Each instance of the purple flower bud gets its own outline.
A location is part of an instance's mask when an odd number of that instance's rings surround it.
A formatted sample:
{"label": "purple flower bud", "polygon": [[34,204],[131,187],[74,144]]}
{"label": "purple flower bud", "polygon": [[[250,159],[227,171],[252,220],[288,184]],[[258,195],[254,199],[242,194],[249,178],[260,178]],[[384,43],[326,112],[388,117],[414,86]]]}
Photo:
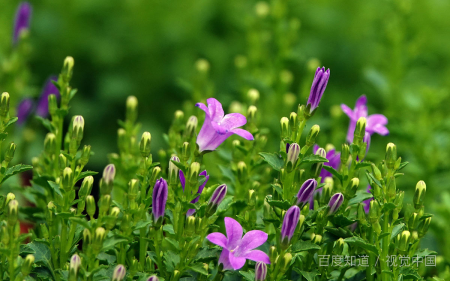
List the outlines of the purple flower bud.
{"label": "purple flower bud", "polygon": [[[286,213],[284,217],[281,232],[281,240],[283,244],[288,244],[292,238],[294,234],[296,228],[299,221],[300,213],[300,209],[299,207],[294,205],[294,206],[290,207]],[[287,237],[287,242],[286,240]]]}
{"label": "purple flower bud", "polygon": [[147,280],[148,281],[159,281],[159,278],[155,275],[150,276]]}
{"label": "purple flower bud", "polygon": [[286,155],[288,153],[290,145],[289,143],[286,143]]}
{"label": "purple flower bud", "polygon": [[255,266],[255,281],[264,281],[266,280],[267,272],[267,267],[266,263],[262,262],[257,262]]}
{"label": "purple flower bud", "polygon": [[38,102],[36,110],[36,114],[39,116],[43,117],[47,117],[49,113],[49,104],[48,99],[49,95],[53,94],[57,97],[61,96],[57,88],[52,82],[52,81],[56,81],[59,79],[55,76],[50,76],[47,80],[44,87]]}
{"label": "purple flower bud", "polygon": [[342,193],[335,193],[331,198],[328,204],[329,208],[329,212],[328,215],[335,213],[338,210],[342,204],[344,200],[344,197]]}
{"label": "purple flower bud", "polygon": [[227,185],[223,184],[216,188],[216,189],[213,193],[210,199],[209,204],[217,206],[222,202],[226,195],[227,191]]}
{"label": "purple flower bud", "polygon": [[154,218],[154,221],[156,222],[160,219],[158,218],[164,217],[164,215],[166,203],[168,196],[168,186],[166,181],[162,178],[160,178],[160,179],[156,181],[153,192],[152,205],[152,210]]}
{"label": "purple flower bud", "polygon": [[17,115],[18,119],[17,123],[19,124],[23,124],[27,119],[31,112],[34,104],[33,100],[30,98],[25,98],[27,99],[23,99],[19,104],[17,108]]}
{"label": "purple flower bud", "polygon": [[78,271],[81,264],[81,260],[79,256],[76,254],[75,254],[71,257],[70,262],[70,267],[69,265],[70,272],[76,275]]}
{"label": "purple flower bud", "polygon": [[300,147],[297,143],[293,143],[289,146],[287,154],[287,161],[288,163],[292,163],[293,167],[295,165],[298,159],[300,151]]}
{"label": "purple flower bud", "polygon": [[323,94],[326,88],[330,74],[330,70],[329,69],[325,71],[325,67],[320,68],[319,66],[316,71],[314,79],[312,85],[310,93],[310,95],[307,102],[307,107],[309,104],[310,108],[310,114],[318,107]]}
{"label": "purple flower bud", "polygon": [[115,172],[116,172],[114,164],[110,164],[106,166],[103,172],[103,179],[104,181],[107,185],[112,184],[113,181],[115,176]]}
{"label": "purple flower bud", "polygon": [[126,270],[124,266],[120,264],[116,266],[113,272],[113,276],[112,280],[115,281],[121,281],[125,278],[126,272]]}
{"label": "purple flower bud", "polygon": [[31,5],[27,2],[21,2],[16,13],[14,28],[13,39],[13,45],[17,45],[19,38],[21,32],[28,29],[29,27],[30,20],[32,11],[32,9]]}
{"label": "purple flower bud", "polygon": [[316,180],[314,179],[309,179],[304,182],[299,191],[297,195],[297,203],[295,204],[302,206],[307,203],[308,203],[311,198],[313,195],[316,188],[318,184]]}

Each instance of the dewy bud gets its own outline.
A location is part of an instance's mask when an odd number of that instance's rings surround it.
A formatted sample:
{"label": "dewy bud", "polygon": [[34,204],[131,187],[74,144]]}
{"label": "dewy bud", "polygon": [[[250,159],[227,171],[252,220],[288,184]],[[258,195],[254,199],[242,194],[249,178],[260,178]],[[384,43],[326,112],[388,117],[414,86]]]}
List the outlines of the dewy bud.
{"label": "dewy bud", "polygon": [[129,96],[126,101],[126,120],[133,124],[137,119],[138,111],[137,109],[138,105],[138,101],[136,97],[134,96]]}
{"label": "dewy bud", "polygon": [[17,221],[18,217],[18,205],[19,207],[18,201],[14,199],[15,200],[11,200],[8,205],[8,214],[7,212],[8,217],[7,218],[9,227],[10,226],[14,226]]}
{"label": "dewy bud", "polygon": [[399,245],[398,247],[401,252],[406,252],[408,249],[409,244],[409,240],[411,235],[409,231],[405,230],[400,234]]}
{"label": "dewy bud", "polygon": [[66,167],[63,171],[63,174],[61,182],[62,188],[66,191],[72,190],[74,177],[72,169],[70,167]]}
{"label": "dewy bud", "polygon": [[420,209],[422,207],[426,191],[426,185],[424,181],[419,181],[416,186],[413,200],[414,206],[416,209]]}
{"label": "dewy bud", "polygon": [[173,156],[170,158],[169,165],[169,184],[172,185],[176,185],[178,181],[179,168],[172,162],[180,162],[180,160],[177,156]]}
{"label": "dewy bud", "polygon": [[79,160],[81,165],[85,166],[89,161],[91,153],[91,147],[90,145],[86,145],[83,147],[82,154],[80,160]]}
{"label": "dewy bud", "polygon": [[317,137],[320,131],[320,126],[318,125],[313,125],[309,133],[306,140],[306,144],[307,146],[311,146],[315,144],[316,140]]}
{"label": "dewy bud", "polygon": [[85,125],[84,118],[80,115],[78,115],[74,117],[72,129],[72,138],[77,140],[77,142],[81,142],[84,132],[84,123]]}
{"label": "dewy bud", "polygon": [[309,202],[309,201],[313,195],[315,190],[316,189],[318,184],[316,180],[314,179],[309,179],[304,182],[299,191],[297,195],[297,200],[296,204],[302,207]]}
{"label": "dewy bud", "polygon": [[386,165],[388,169],[394,169],[395,163],[397,160],[397,150],[396,145],[392,143],[388,143],[387,147],[386,148],[386,155],[385,159]]}
{"label": "dewy bud", "polygon": [[365,134],[365,130],[367,122],[367,119],[364,117],[360,117],[357,122],[354,133],[354,143],[359,144],[361,143],[363,139]]}
{"label": "dewy bud", "polygon": [[124,280],[126,274],[126,270],[124,266],[120,264],[116,266],[113,272],[113,276],[112,281],[120,281]]}
{"label": "dewy bud", "polygon": [[211,197],[208,204],[206,213],[207,213],[208,216],[210,216],[215,213],[216,210],[225,197],[227,193],[227,186],[224,184],[223,184],[216,188]]}
{"label": "dewy bud", "polygon": [[159,281],[159,278],[155,275],[150,276],[147,280],[148,281]]}
{"label": "dewy bud", "polygon": [[48,133],[45,138],[44,143],[44,149],[45,153],[49,155],[53,155],[55,153],[56,149],[56,138],[55,134],[52,133]]}
{"label": "dewy bud", "polygon": [[86,197],[86,209],[88,214],[92,219],[96,211],[96,206],[94,197],[91,195],[90,195]]}
{"label": "dewy bud", "polygon": [[4,159],[6,162],[10,162],[13,158],[15,153],[16,147],[16,145],[14,143],[10,143],[10,144],[7,149],[4,156],[6,158]]}
{"label": "dewy bud", "polygon": [[341,193],[335,193],[331,198],[328,204],[329,210],[328,215],[334,214],[340,207],[342,204],[344,200],[344,195]]}
{"label": "dewy bud", "polygon": [[289,171],[293,171],[292,170],[295,166],[299,157],[300,151],[300,146],[296,143],[292,143],[289,147],[287,154],[287,166]]}
{"label": "dewy bud", "polygon": [[196,116],[190,116],[187,122],[186,127],[186,137],[190,138],[194,136],[198,125],[198,120]]}
{"label": "dewy bud", "polygon": [[289,119],[286,117],[282,117],[280,121],[281,127],[281,138],[285,138],[289,136]]}
{"label": "dewy bud", "polygon": [[296,228],[298,224],[300,215],[300,209],[299,207],[294,205],[288,209],[284,217],[281,232],[281,242],[283,247],[286,248],[288,247],[291,240],[294,234]]}
{"label": "dewy bud", "polygon": [[[76,254],[75,254],[71,257],[70,261],[69,270],[69,275],[76,277],[78,273],[79,269],[81,265],[81,261],[80,257]],[[76,278],[73,279],[76,280]]]}
{"label": "dewy bud", "polygon": [[245,183],[248,177],[248,169],[246,163],[242,161],[240,161],[237,165],[237,170],[238,180],[239,180],[241,184]]}
{"label": "dewy bud", "polygon": [[262,262],[257,262],[255,266],[255,281],[264,281],[266,280],[267,272],[267,267],[266,263]]}
{"label": "dewy bud", "polygon": [[21,270],[23,275],[27,276],[32,270],[32,265],[34,264],[35,260],[35,259],[34,255],[30,254],[28,254],[24,260],[24,261],[22,265],[22,270]]}
{"label": "dewy bud", "polygon": [[343,144],[340,158],[342,166],[343,165],[347,165],[347,163],[349,159],[350,154],[350,150],[348,144]]}
{"label": "dewy bud", "polygon": [[144,132],[142,135],[140,143],[140,152],[143,158],[144,157],[148,157],[150,153],[151,147],[150,149],[151,141],[151,134],[148,132]]}
{"label": "dewy bud", "polygon": [[0,99],[0,115],[1,117],[5,117],[7,116],[9,112],[9,108],[10,98],[9,93],[5,92],[3,92]]}
{"label": "dewy bud", "polygon": [[154,219],[154,224],[159,223],[163,221],[165,211],[166,203],[168,195],[168,189],[167,182],[162,178],[160,178],[160,179],[156,181],[153,191],[152,202],[152,211]]}
{"label": "dewy bud", "polygon": [[247,93],[247,96],[250,101],[252,104],[256,103],[259,99],[260,98],[260,94],[258,90],[254,89],[250,89]]}
{"label": "dewy bud", "polygon": [[84,200],[86,197],[86,196],[90,195],[92,188],[94,179],[92,176],[88,176],[84,178],[80,190],[79,188],[78,194],[79,198]]}

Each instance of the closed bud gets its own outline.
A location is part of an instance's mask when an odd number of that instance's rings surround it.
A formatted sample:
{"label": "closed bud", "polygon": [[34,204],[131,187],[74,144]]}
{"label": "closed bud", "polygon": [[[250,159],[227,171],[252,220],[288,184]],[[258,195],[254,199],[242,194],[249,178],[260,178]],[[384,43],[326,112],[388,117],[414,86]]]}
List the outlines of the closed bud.
{"label": "closed bud", "polygon": [[172,185],[176,185],[178,181],[179,168],[172,162],[180,162],[180,160],[177,156],[173,156],[170,158],[169,165],[169,184]]}
{"label": "closed bud", "polygon": [[186,229],[185,229],[187,237],[188,236],[193,236],[191,235],[195,234],[195,217],[193,216],[188,216],[186,219]]}
{"label": "closed bud", "polygon": [[397,209],[400,210],[401,210],[403,206],[403,202],[405,193],[404,191],[399,191],[401,192],[398,192],[394,201],[394,205],[395,204]]}
{"label": "closed bud", "polygon": [[255,191],[256,190],[250,189],[248,192],[248,200],[249,200],[248,202],[250,206],[252,206],[256,205],[256,195],[257,195]]}
{"label": "closed bud", "polygon": [[86,197],[86,210],[88,214],[92,219],[96,211],[96,205],[94,197],[91,195],[90,195]]}
{"label": "closed bud", "polygon": [[52,94],[48,95],[48,111],[51,116],[55,116],[56,113],[58,109],[57,100],[56,95],[55,94]]}
{"label": "closed bud", "polygon": [[283,271],[286,271],[289,267],[292,260],[292,254],[290,253],[285,253],[282,260]]}
{"label": "closed bud", "polygon": [[64,169],[68,166],[67,159],[65,155],[61,153],[58,158],[59,168],[62,173]]}
{"label": "closed bud", "polygon": [[347,195],[349,198],[353,197],[356,193],[357,190],[359,186],[359,178],[353,178],[349,183],[346,190],[347,194]]}
{"label": "closed bud", "polygon": [[17,221],[18,217],[18,205],[19,207],[18,201],[14,199],[9,202],[8,207],[7,218],[9,227],[10,226],[14,226]]}
{"label": "closed bud", "polygon": [[8,193],[6,197],[5,204],[5,206],[9,205],[9,202],[16,199],[15,194],[11,193]]}
{"label": "closed bud", "polygon": [[200,163],[196,162],[193,162],[190,167],[189,174],[189,179],[191,184],[193,184],[197,183],[198,179],[198,176],[200,172]]}
{"label": "closed bud", "polygon": [[300,146],[296,143],[292,143],[289,147],[288,151],[287,152],[287,163],[286,161],[287,168],[289,172],[292,171],[296,164],[299,157],[300,151]]}
{"label": "closed bud", "polygon": [[423,205],[424,198],[426,193],[426,185],[424,181],[419,181],[416,186],[413,200],[414,206],[416,209],[420,209]]}
{"label": "closed bud", "polygon": [[72,138],[77,140],[77,142],[81,142],[84,132],[84,118],[80,115],[76,115],[73,120],[72,131]]}
{"label": "closed bud", "polygon": [[361,204],[358,204],[357,214],[357,218],[359,222],[359,223],[364,224],[366,224],[366,213],[364,208],[364,204],[360,203]]}
{"label": "closed bud", "polygon": [[227,185],[223,184],[219,186],[218,186],[213,193],[208,203],[206,211],[207,216],[210,216],[214,214],[218,207],[225,197],[227,193]]}
{"label": "closed bud", "polygon": [[282,117],[280,121],[281,127],[281,138],[283,139],[289,137],[289,119],[285,117]]}
{"label": "closed bud", "polygon": [[103,242],[106,235],[105,229],[102,227],[98,227],[95,231],[94,237],[93,240],[93,245],[99,249],[103,246]]}
{"label": "closed bud", "polygon": [[342,204],[344,200],[344,195],[341,194],[343,193],[335,193],[331,198],[328,204],[329,210],[328,215],[334,214],[340,207]]}
{"label": "closed bud", "polygon": [[188,120],[186,125],[186,129],[185,134],[187,138],[190,138],[194,136],[195,135],[198,124],[198,118],[195,116],[190,116]]}
{"label": "closed bud", "polygon": [[299,191],[297,195],[297,199],[296,204],[302,207],[309,202],[313,195],[315,190],[316,189],[318,184],[316,180],[314,179],[309,179],[304,182]]}
{"label": "closed bud", "polygon": [[334,253],[338,255],[342,255],[342,253],[344,249],[345,243],[343,238],[339,238],[339,239],[335,241],[334,246]]}
{"label": "closed bud", "polygon": [[151,134],[148,132],[144,132],[142,135],[140,143],[140,152],[142,157],[148,157],[150,153],[151,147],[150,149],[151,141]]}
{"label": "closed bud", "polygon": [[136,122],[138,113],[138,101],[136,97],[134,96],[129,96],[126,101],[126,120],[131,123],[134,124],[132,123]]}
{"label": "closed bud", "polygon": [[109,195],[102,195],[99,201],[99,213],[102,215],[106,214],[110,207],[111,203],[111,196]]}
{"label": "closed bud", "polygon": [[154,224],[158,224],[162,223],[164,216],[167,198],[168,196],[168,186],[166,181],[162,178],[158,179],[160,180],[157,180],[154,186],[152,200],[152,211],[154,219]]}
{"label": "closed bud", "polygon": [[255,281],[264,281],[266,280],[267,272],[267,267],[266,263],[262,262],[257,262],[255,266]]}
{"label": "closed bud", "polygon": [[4,118],[5,117],[8,115],[9,111],[10,97],[9,93],[5,92],[4,91],[1,95],[0,102],[0,116]]}
{"label": "closed bud", "polygon": [[44,143],[44,150],[47,155],[53,155],[56,151],[56,138],[55,134],[51,133],[48,133],[45,138]]}
{"label": "closed bud", "polygon": [[15,153],[16,147],[17,146],[13,143],[10,143],[10,144],[6,150],[4,157],[4,160],[9,163],[13,158]]}
{"label": "closed bud", "polygon": [[300,209],[299,207],[294,205],[295,206],[290,207],[286,213],[284,217],[281,232],[281,242],[282,246],[286,249],[289,245],[292,238],[295,232],[297,226],[299,222],[300,214]]}
{"label": "closed bud", "polygon": [[77,280],[76,276],[77,277],[79,269],[81,265],[81,261],[80,257],[76,254],[75,254],[71,257],[70,261],[69,270],[69,275],[71,280]]}
{"label": "closed bud", "polygon": [[21,271],[24,276],[25,276],[29,275],[32,270],[32,267],[35,261],[35,259],[34,255],[30,254],[28,254],[25,258],[23,264],[22,262],[22,267]]}
{"label": "closed bud", "polygon": [[418,233],[420,238],[423,238],[428,230],[429,227],[431,222],[431,216],[420,221],[419,225],[418,226]]}
{"label": "closed bud", "polygon": [[67,83],[71,80],[73,72],[74,62],[74,61],[73,57],[69,56],[67,56],[64,61],[62,72],[61,72],[63,80]]}
{"label": "closed bud", "polygon": [[400,235],[398,249],[399,247],[400,252],[405,252],[408,250],[410,237],[411,237],[411,233],[408,231],[406,230],[399,234]]}
{"label": "closed bud", "polygon": [[157,166],[152,169],[151,182],[156,182],[156,181],[160,176],[161,172],[161,168],[158,166]]}
{"label": "closed bud", "polygon": [[150,276],[147,280],[148,281],[159,281],[159,278],[155,275]]}
{"label": "closed bud", "polygon": [[420,217],[418,213],[413,213],[409,219],[408,222],[408,228],[411,230],[415,228],[418,222]]}
{"label": "closed bud", "polygon": [[74,177],[72,169],[70,167],[66,167],[63,171],[62,180],[61,179],[61,184],[64,190],[67,191],[71,190],[73,186],[73,183]]}
{"label": "closed bud", "polygon": [[79,198],[84,200],[86,197],[86,196],[90,195],[92,188],[94,179],[92,176],[88,176],[84,178],[80,189],[79,190],[78,194]]}
{"label": "closed bud", "polygon": [[101,195],[110,194],[112,190],[116,171],[114,164],[110,164],[105,167],[100,185],[100,193]]}
{"label": "closed bud", "polygon": [[360,145],[363,141],[364,136],[365,134],[365,130],[367,122],[367,119],[364,117],[360,117],[357,122],[354,133],[354,143]]}
{"label": "closed bud", "polygon": [[372,223],[377,222],[379,219],[381,215],[380,205],[379,204],[377,200],[372,200],[371,202],[370,200],[369,217],[369,221]]}
{"label": "closed bud", "polygon": [[348,159],[349,161],[350,154],[350,150],[348,144],[343,144],[340,158],[342,166],[343,165],[347,165]]}
{"label": "closed bud", "polygon": [[293,112],[291,112],[289,119],[290,123],[289,124],[292,131],[297,131],[299,126],[298,121],[298,117],[297,113]]}
{"label": "closed bud", "polygon": [[124,266],[120,264],[116,266],[113,272],[113,276],[112,281],[120,281],[124,280],[126,274],[126,270]]}
{"label": "closed bud", "polygon": [[312,242],[316,244],[320,244],[322,241],[322,235],[316,234],[313,233],[311,237],[311,242]]}
{"label": "closed bud", "polygon": [[386,148],[386,154],[385,159],[386,165],[388,169],[394,169],[395,164],[397,160],[397,150],[396,145],[392,143],[388,143],[387,147]]}
{"label": "closed bud", "polygon": [[316,141],[316,139],[320,131],[320,126],[318,125],[313,125],[309,133],[308,134],[306,141],[306,145],[310,147],[314,145]]}
{"label": "closed bud", "polygon": [[88,163],[91,155],[91,147],[90,145],[86,145],[83,147],[82,154],[80,160],[79,160],[81,165],[84,166]]}
{"label": "closed bud", "polygon": [[325,186],[324,184],[322,195],[322,196],[324,199],[323,201],[325,202],[329,200],[329,198],[331,198],[332,193],[334,185],[334,181],[332,177],[325,177],[324,182]]}
{"label": "closed bud", "polygon": [[253,105],[249,106],[249,107],[247,111],[247,117],[249,121],[250,122],[254,121],[256,119],[257,107]]}
{"label": "closed bud", "polygon": [[248,169],[246,163],[242,161],[240,161],[237,165],[237,172],[238,178],[241,184],[245,183],[247,181],[248,175]]}
{"label": "closed bud", "polygon": [[83,247],[88,245],[92,242],[92,237],[91,233],[89,229],[85,228],[83,231]]}
{"label": "closed bud", "polygon": [[260,96],[260,94],[258,90],[254,89],[250,89],[247,93],[247,96],[251,103],[254,104],[259,100]]}
{"label": "closed bud", "polygon": [[129,182],[128,187],[128,196],[129,200],[134,201],[136,198],[138,194],[139,190],[139,182],[137,179],[133,179]]}

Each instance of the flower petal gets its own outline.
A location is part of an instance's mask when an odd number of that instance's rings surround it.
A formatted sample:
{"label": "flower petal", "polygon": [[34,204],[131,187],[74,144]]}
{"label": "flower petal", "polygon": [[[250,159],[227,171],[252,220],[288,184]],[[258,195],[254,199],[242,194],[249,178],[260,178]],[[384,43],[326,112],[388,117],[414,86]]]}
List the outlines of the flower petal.
{"label": "flower petal", "polygon": [[242,257],[238,257],[234,256],[232,252],[230,252],[229,255],[229,259],[230,263],[234,270],[238,270],[244,266],[246,261],[246,258]]}
{"label": "flower petal", "polygon": [[247,232],[242,239],[238,249],[235,251],[239,254],[245,255],[247,252],[260,246],[267,240],[268,236],[269,235],[264,232],[259,230],[253,230],[248,232]]}
{"label": "flower petal", "polygon": [[233,129],[231,132],[240,136],[248,140],[254,140],[254,139],[253,135],[249,132],[243,129]]}
{"label": "flower petal", "polygon": [[259,250],[253,250],[244,255],[243,257],[250,260],[257,262],[263,262],[267,264],[270,264],[270,260],[268,255],[264,252]]}
{"label": "flower petal", "polygon": [[209,117],[210,115],[208,107],[204,104],[202,103],[198,103],[194,106],[198,107],[203,110],[203,111],[207,114],[205,115]]}
{"label": "flower petal", "polygon": [[315,155],[317,151],[320,147],[316,144],[314,144],[313,148],[313,152]]}
{"label": "flower petal", "polygon": [[229,270],[234,268],[231,265],[229,257],[230,252],[226,249],[224,248],[222,251],[222,252],[219,259],[219,264],[222,263],[224,268],[224,270]]}
{"label": "flower petal", "polygon": [[224,112],[222,106],[222,105],[219,101],[214,98],[209,98],[208,100],[207,98],[207,103],[211,120],[216,122],[220,122],[223,118],[224,116]]}
{"label": "flower petal", "polygon": [[363,106],[366,106],[367,102],[367,97],[364,95],[363,95],[357,99],[355,106],[355,108]]}
{"label": "flower petal", "polygon": [[185,186],[185,178],[184,174],[182,170],[179,170],[179,176],[180,182],[182,186],[184,192]]}
{"label": "flower petal", "polygon": [[238,246],[240,241],[242,237],[243,231],[242,226],[237,221],[232,218],[228,217],[225,217],[224,222],[225,220],[225,224],[228,241],[227,244],[227,248],[229,249],[233,249],[237,247],[235,246]]}
{"label": "flower petal", "polygon": [[354,111],[354,116],[356,122],[360,117],[367,117],[368,113],[367,105],[367,99],[365,95],[362,95],[356,102],[356,103]]}
{"label": "flower petal", "polygon": [[242,126],[246,124],[247,122],[246,117],[243,115],[239,113],[231,113],[226,115],[225,115],[221,121],[220,120],[220,125],[228,130],[231,130]]}
{"label": "flower petal", "polygon": [[373,127],[366,130],[370,133],[376,133],[384,136],[389,134],[389,131],[385,126],[378,124]]}
{"label": "flower petal", "polygon": [[350,118],[353,119],[354,114],[352,109],[346,105],[345,104],[341,104],[341,108],[346,115]]}
{"label": "flower petal", "polygon": [[370,127],[376,125],[376,124],[385,125],[388,123],[388,118],[381,114],[372,114],[374,115],[370,115],[367,119],[367,127]]}
{"label": "flower petal", "polygon": [[210,242],[219,246],[225,249],[227,246],[227,237],[223,234],[219,232],[215,232],[210,234],[206,237]]}

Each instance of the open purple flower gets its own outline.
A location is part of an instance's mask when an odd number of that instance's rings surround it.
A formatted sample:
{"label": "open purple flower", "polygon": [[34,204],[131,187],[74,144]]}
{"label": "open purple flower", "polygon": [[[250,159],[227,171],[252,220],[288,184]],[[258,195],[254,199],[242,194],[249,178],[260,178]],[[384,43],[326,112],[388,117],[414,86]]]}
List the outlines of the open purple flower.
{"label": "open purple flower", "polygon": [[217,100],[213,98],[209,98],[207,101],[208,107],[202,103],[198,103],[195,105],[205,112],[205,120],[201,129],[198,135],[196,143],[198,144],[200,152],[207,150],[211,151],[214,150],[231,135],[236,134],[248,140],[252,140],[254,139],[251,133],[243,129],[238,128],[246,124],[246,117],[239,113],[231,113],[224,116],[224,112],[221,103]]}
{"label": "open purple flower", "polygon": [[330,70],[329,69],[325,71],[325,67],[319,68],[321,67],[318,67],[315,74],[310,93],[310,95],[307,102],[307,107],[309,104],[310,108],[310,114],[318,107],[328,82],[330,74]]}
{"label": "open purple flower", "polygon": [[19,38],[21,32],[28,29],[29,27],[32,10],[32,9],[31,5],[27,2],[21,2],[16,13],[14,28],[13,35],[13,45],[17,45]]}
{"label": "open purple flower", "polygon": [[[206,180],[199,186],[197,193],[200,194],[201,194],[206,184],[209,179],[209,174],[208,176],[206,169],[199,174],[201,176],[205,176]],[[179,175],[181,186],[182,184],[183,192],[185,189],[185,178],[184,174],[182,170],[179,170]],[[195,209],[189,209],[187,213],[187,216],[190,216],[194,214],[195,213]],[[198,202],[200,197],[200,195],[194,199],[190,202],[194,204]]]}
{"label": "open purple flower", "polygon": [[243,267],[247,259],[248,259],[258,262],[263,262],[270,265],[270,260],[267,254],[262,251],[254,249],[264,244],[268,237],[268,236],[265,232],[258,230],[252,230],[248,232],[242,237],[243,233],[242,226],[235,220],[229,217],[224,217],[227,236],[221,233],[217,232],[209,234],[206,238],[212,243],[217,245],[223,248],[218,264],[222,263],[225,270],[233,269],[238,270]]}
{"label": "open purple flower", "polygon": [[60,94],[57,88],[52,82],[53,81],[57,81],[57,77],[55,76],[50,76],[52,77],[48,78],[42,92],[37,105],[36,112],[37,115],[43,117],[47,117],[49,113],[49,108],[48,97],[51,93],[52,94],[56,95],[58,98]]}
{"label": "open purple flower", "polygon": [[382,135],[387,135],[389,132],[385,126],[388,122],[388,119],[384,115],[380,114],[375,114],[368,116],[367,99],[365,95],[362,95],[356,102],[355,109],[353,110],[346,105],[341,103],[341,107],[343,111],[350,119],[350,123],[347,135],[347,141],[352,144],[353,140],[354,132],[357,121],[361,117],[366,117],[367,119],[366,131],[371,135],[375,133]]}
{"label": "open purple flower", "polygon": [[31,112],[33,108],[34,104],[33,100],[30,98],[24,98],[19,104],[17,108],[17,115],[18,119],[17,123],[19,124],[23,124],[27,119]]}
{"label": "open purple flower", "polygon": [[[363,201],[364,206],[364,210],[366,214],[368,214],[370,207],[370,203],[373,199],[374,198],[370,198],[368,199]],[[371,187],[369,184],[366,191],[369,193],[370,193]]]}

